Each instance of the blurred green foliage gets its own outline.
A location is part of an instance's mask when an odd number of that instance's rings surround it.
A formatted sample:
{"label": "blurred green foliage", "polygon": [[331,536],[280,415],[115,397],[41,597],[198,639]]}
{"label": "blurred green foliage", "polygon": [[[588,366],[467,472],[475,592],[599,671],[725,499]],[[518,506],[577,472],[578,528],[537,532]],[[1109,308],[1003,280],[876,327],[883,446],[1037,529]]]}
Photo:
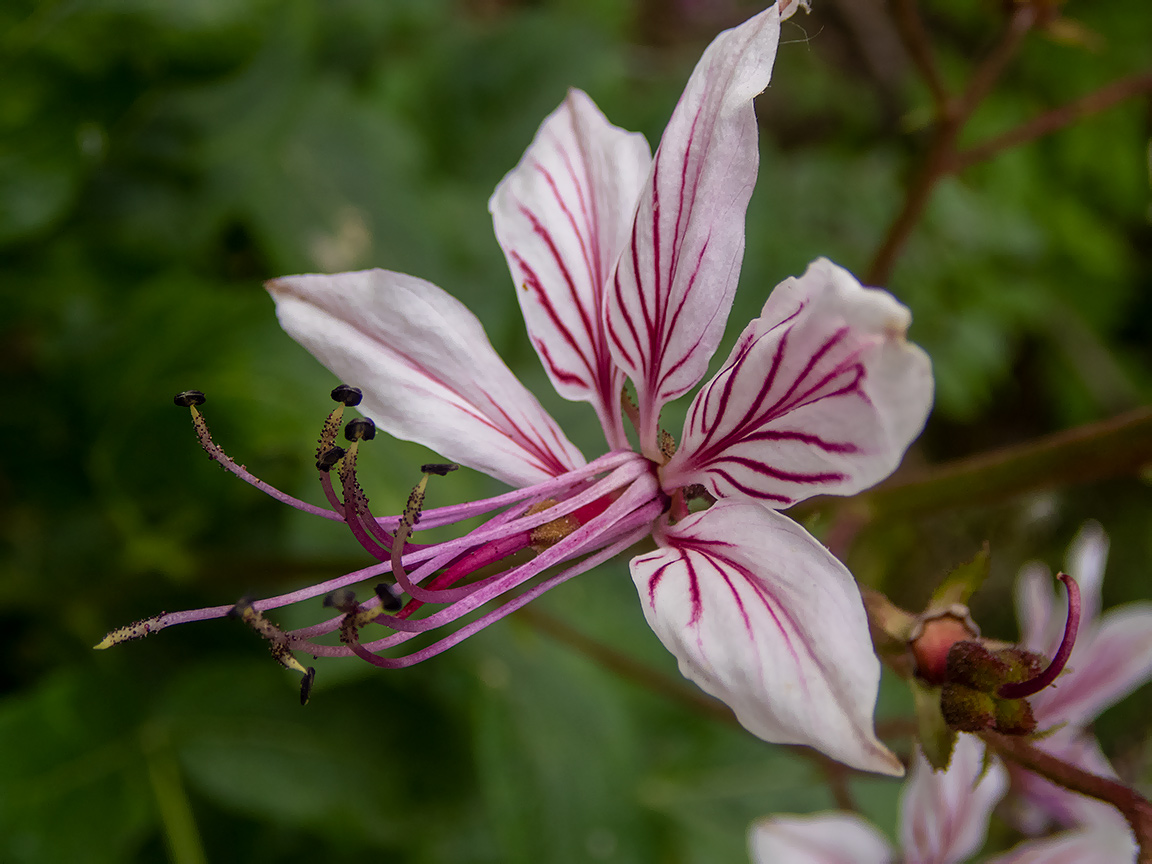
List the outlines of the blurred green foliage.
{"label": "blurred green foliage", "polygon": [[[315,500],[310,451],[334,381],[278,329],[260,281],[284,273],[383,266],[434,279],[477,311],[499,351],[589,453],[599,437],[591,410],[554,398],[527,342],[484,202],[570,85],[586,88],[615,123],[646,132],[653,145],[702,46],[755,9],[735,2],[524,0],[10,0],[0,6],[0,441],[0,615],[5,662],[0,669],[0,861],[20,862],[362,861],[366,855],[398,862],[741,862],[747,823],[770,810],[817,810],[833,804],[816,764],[625,682],[520,620],[509,620],[432,662],[396,674],[322,662],[312,704],[298,709],[292,681],[234,621],[184,627],[97,656],[89,649],[110,628],[164,609],[228,603],[245,593],[274,593],[358,566],[355,546],[343,532],[293,515],[206,463],[171,395],[190,386],[204,389],[216,438],[266,480]],[[1147,404],[1152,385],[1152,233],[1148,174],[1149,103],[1128,103],[949,178],[938,189],[889,287],[914,309],[913,337],[934,356],[938,409],[911,462],[938,462]],[[732,334],[757,312],[771,286],[822,254],[862,273],[900,201],[931,115],[927,93],[904,56],[868,39],[897,37],[878,3],[869,36],[831,0],[786,25],[774,83],[760,103],[764,154]],[[1114,538],[1106,602],[1147,597],[1152,538],[1149,494],[1139,479],[1119,479],[873,529],[851,558],[855,571],[911,605],[926,600],[933,582],[991,538],[994,576],[975,606],[987,632],[1012,637],[1005,599],[1018,563],[1040,555],[1054,564],[1082,518],[1098,517]],[[1145,0],[1066,6],[1092,37],[1087,48],[1034,34],[967,129],[970,145],[1148,64],[1152,11]],[[645,625],[622,562],[561,588],[540,602],[553,614],[667,675],[676,669]],[[1003,24],[996,4],[928,2],[924,11],[948,81],[958,88]],[[415,444],[376,446],[360,464],[379,511],[399,509],[425,455]],[[1149,779],[1147,694],[1105,715],[1100,731],[1124,771]],[[882,825],[893,826],[898,784],[859,777],[851,782],[862,807]],[[445,502],[493,490],[490,480],[461,471],[436,487]],[[907,716],[909,695],[888,681],[879,716]],[[302,624],[314,610],[285,610],[284,624]]]}

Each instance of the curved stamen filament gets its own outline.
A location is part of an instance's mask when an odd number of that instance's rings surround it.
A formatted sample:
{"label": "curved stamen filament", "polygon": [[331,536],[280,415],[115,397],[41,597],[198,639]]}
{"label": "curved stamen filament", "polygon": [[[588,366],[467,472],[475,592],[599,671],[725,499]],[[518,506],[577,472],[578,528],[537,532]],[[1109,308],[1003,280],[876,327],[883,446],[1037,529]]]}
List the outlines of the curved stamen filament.
{"label": "curved stamen filament", "polygon": [[1080,592],[1077,584],[1072,577],[1064,573],[1059,573],[1057,577],[1065,586],[1068,593],[1068,615],[1062,641],[1054,657],[1048,667],[1038,675],[1026,681],[1003,684],[996,693],[1002,698],[1017,699],[1029,697],[1039,692],[1051,684],[1063,670],[1073,649],[1078,629],[1081,610]]}
{"label": "curved stamen filament", "polygon": [[346,646],[350,652],[364,660],[382,668],[396,669],[411,666],[435,656],[452,647],[480,630],[505,617],[552,588],[609,560],[627,549],[650,532],[650,528],[646,525],[634,530],[616,542],[544,581],[433,644],[407,655],[394,658],[381,657],[370,650],[375,645],[363,645],[355,641]]}

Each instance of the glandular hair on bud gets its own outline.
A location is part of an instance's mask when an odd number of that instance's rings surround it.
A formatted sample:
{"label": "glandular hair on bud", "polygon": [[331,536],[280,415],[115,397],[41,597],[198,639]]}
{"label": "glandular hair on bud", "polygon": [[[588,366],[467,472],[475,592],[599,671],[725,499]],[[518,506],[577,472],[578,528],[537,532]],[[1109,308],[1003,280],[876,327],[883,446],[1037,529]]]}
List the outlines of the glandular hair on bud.
{"label": "glandular hair on bud", "polygon": [[997,719],[996,710],[996,701],[993,696],[978,691],[960,684],[949,683],[944,685],[941,692],[941,711],[946,725],[952,730],[966,732],[976,732],[985,731],[994,727]]}
{"label": "glandular hair on bud", "polygon": [[332,390],[330,395],[334,401],[339,402],[348,407],[354,407],[362,402],[362,391],[358,388],[352,387],[342,383]]}
{"label": "glandular hair on bud", "polygon": [[1006,681],[1010,668],[1008,663],[977,641],[962,641],[953,645],[948,654],[946,669],[947,682],[960,684],[985,693],[992,693]]}
{"label": "glandular hair on bud", "polygon": [[996,712],[995,731],[1008,735],[1029,735],[1036,730],[1037,724],[1030,704],[1024,699],[997,699]]}

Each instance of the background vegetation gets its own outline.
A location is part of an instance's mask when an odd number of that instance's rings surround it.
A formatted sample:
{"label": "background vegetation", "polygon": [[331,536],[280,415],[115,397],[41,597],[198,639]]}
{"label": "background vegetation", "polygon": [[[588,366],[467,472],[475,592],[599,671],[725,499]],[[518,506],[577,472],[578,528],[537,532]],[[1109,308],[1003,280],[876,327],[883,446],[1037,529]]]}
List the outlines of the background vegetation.
{"label": "background vegetation", "polygon": [[[599,436],[591,410],[555,398],[528,343],[484,203],[570,85],[585,88],[616,124],[644,131],[654,144],[702,47],[757,6],[732,0],[8,0],[0,6],[0,631],[0,860],[15,862],[428,862],[743,862],[745,826],[759,814],[824,809],[845,793],[881,825],[894,826],[898,783],[859,776],[831,783],[820,760],[752,739],[677,683],[675,665],[645,625],[624,562],[601,568],[432,662],[390,674],[351,662],[321,664],[311,705],[296,705],[296,677],[279,670],[254,635],[230,620],[183,627],[104,653],[90,650],[107,630],[148,614],[278,592],[361,564],[346,532],[297,517],[206,462],[171,394],[203,388],[214,433],[231,454],[270,481],[316,500],[311,451],[334,380],[278,329],[261,280],[280,274],[383,266],[432,278],[477,311],[499,351],[589,453]],[[914,311],[913,337],[934,357],[937,409],[891,491],[845,507],[825,502],[800,514],[869,582],[914,609],[946,571],[991,540],[994,576],[974,607],[986,633],[1012,639],[1011,580],[1025,559],[1058,563],[1081,521],[1098,518],[1113,538],[1106,604],[1149,597],[1152,508],[1146,480],[1152,376],[1152,236],[1149,159],[1152,10],[1145,0],[1044,5],[1033,28],[1005,40],[1013,7],[984,0],[925,0],[920,11],[928,40],[907,37],[909,0],[822,0],[786,25],[773,84],[761,101],[762,171],[748,220],[748,249],[728,344],[778,281],[821,254],[886,285]],[[1122,774],[1148,790],[1152,775],[1147,690],[1105,715],[1098,730]],[[425,455],[414,445],[378,441],[360,463],[378,511],[400,507]],[[885,682],[879,716],[897,752],[910,702],[898,682]],[[983,154],[969,149],[1046,115],[1052,134]],[[876,258],[910,192],[925,192],[897,256]],[[932,467],[1000,447],[1017,446],[993,469],[942,476]],[[494,489],[487,478],[460,471],[435,489],[448,502]],[[1036,439],[1070,429],[1080,449],[1037,450]],[[319,606],[283,614],[288,627],[316,617]],[[555,618],[605,650],[563,637]],[[932,44],[936,65],[915,62],[915,47]],[[1087,96],[1073,116],[1046,113]],[[1123,82],[1111,108],[1099,88]],[[969,86],[995,73],[985,96]]]}

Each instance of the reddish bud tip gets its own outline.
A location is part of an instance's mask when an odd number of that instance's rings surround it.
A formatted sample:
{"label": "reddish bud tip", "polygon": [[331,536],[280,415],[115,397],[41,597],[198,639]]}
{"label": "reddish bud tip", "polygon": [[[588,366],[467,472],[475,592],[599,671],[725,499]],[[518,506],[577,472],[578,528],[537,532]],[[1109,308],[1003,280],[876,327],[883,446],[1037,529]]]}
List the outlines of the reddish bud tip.
{"label": "reddish bud tip", "polygon": [[970,640],[976,635],[968,625],[961,619],[952,615],[943,615],[923,622],[919,635],[910,642],[910,648],[916,663],[916,673],[922,679],[931,684],[939,685],[947,681],[947,663],[949,651],[958,643]]}

